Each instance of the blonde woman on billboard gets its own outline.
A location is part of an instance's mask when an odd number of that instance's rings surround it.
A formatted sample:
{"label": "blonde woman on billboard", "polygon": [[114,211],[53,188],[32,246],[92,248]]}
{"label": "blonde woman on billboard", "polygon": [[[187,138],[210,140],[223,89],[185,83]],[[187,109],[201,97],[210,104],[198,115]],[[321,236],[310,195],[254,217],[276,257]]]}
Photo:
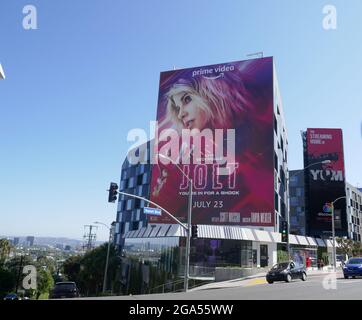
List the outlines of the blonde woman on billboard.
{"label": "blonde woman on billboard", "polygon": [[166,116],[164,123],[172,123],[175,129],[180,133],[182,129],[198,129],[201,131],[206,128],[213,129],[217,129],[234,128],[239,125],[239,119],[242,120],[242,114],[249,109],[250,104],[247,93],[239,79],[235,81],[230,74],[228,77],[224,76],[216,79],[211,79],[201,76],[190,80],[180,79],[174,84],[166,94],[167,101]]}
{"label": "blonde woman on billboard", "polygon": [[[251,104],[248,100],[248,94],[239,78],[234,78],[232,74],[214,79],[201,76],[188,80],[180,79],[172,85],[165,95],[166,113],[165,118],[159,127],[166,128],[172,128],[176,130],[181,137],[182,130],[187,129],[189,130],[198,129],[192,133],[197,135],[205,129],[233,129],[241,125],[245,117],[244,116]],[[203,147],[199,150],[202,158],[207,158],[214,154],[215,141],[213,133],[209,139],[210,141],[204,142]],[[153,191],[153,195],[157,197],[165,183],[167,179],[161,178],[168,173],[166,169],[162,169],[158,166],[159,172],[159,176]],[[178,160],[183,157],[183,150],[180,149]],[[193,150],[194,145],[190,145],[187,150]],[[226,142],[222,145],[226,148]]]}

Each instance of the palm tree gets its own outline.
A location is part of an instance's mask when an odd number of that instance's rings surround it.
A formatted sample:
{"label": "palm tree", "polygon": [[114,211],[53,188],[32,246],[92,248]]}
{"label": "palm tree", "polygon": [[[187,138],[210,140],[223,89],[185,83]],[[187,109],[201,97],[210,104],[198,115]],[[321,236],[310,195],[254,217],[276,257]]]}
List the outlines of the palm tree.
{"label": "palm tree", "polygon": [[4,264],[6,259],[9,255],[11,250],[11,246],[10,242],[6,239],[0,239],[0,258],[1,264]]}

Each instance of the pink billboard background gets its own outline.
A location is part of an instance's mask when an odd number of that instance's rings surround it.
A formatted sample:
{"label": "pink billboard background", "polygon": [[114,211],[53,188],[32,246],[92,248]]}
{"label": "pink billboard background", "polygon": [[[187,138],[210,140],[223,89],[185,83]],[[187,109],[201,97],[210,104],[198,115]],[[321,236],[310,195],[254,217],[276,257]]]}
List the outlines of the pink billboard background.
{"label": "pink billboard background", "polygon": [[343,144],[342,129],[316,128],[308,128],[307,131],[308,160],[310,164],[311,163],[325,160],[326,159],[331,160],[331,163],[323,166],[325,169],[338,170],[342,170],[344,178],[344,163]]}
{"label": "pink billboard background", "polygon": [[[274,170],[273,159],[274,155],[273,140],[273,61],[271,57],[253,60],[234,62],[165,72],[161,73],[157,114],[158,128],[154,150],[155,158],[166,151],[162,149],[171,140],[161,141],[163,129],[172,129],[180,133],[182,129],[211,129],[214,134],[216,129],[223,129],[222,139],[211,143],[205,137],[201,146],[201,154],[207,158],[209,147],[223,146],[224,156],[228,152],[234,156],[237,169],[230,175],[216,176],[217,162],[205,164],[205,160],[201,163],[179,164],[179,168],[185,172],[188,177],[193,179],[193,199],[192,224],[212,224],[262,226],[274,226]],[[183,222],[187,221],[188,183],[174,163],[180,159],[176,156],[167,152],[166,156],[171,157],[173,163],[163,164],[159,161],[152,168],[150,199],[166,209]],[[149,223],[175,223],[164,213],[160,216],[149,216]],[[227,129],[235,129],[235,150],[226,150],[228,137]],[[181,138],[172,140],[176,150],[181,150],[182,142]],[[193,149],[193,139],[185,150]]]}

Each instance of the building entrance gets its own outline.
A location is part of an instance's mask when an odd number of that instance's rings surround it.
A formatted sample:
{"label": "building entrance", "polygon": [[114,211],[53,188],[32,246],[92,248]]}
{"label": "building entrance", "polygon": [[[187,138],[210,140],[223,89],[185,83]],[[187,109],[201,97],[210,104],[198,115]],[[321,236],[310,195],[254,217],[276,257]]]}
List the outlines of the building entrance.
{"label": "building entrance", "polygon": [[269,257],[268,256],[268,245],[260,245],[260,267],[267,267],[268,265],[268,261]]}

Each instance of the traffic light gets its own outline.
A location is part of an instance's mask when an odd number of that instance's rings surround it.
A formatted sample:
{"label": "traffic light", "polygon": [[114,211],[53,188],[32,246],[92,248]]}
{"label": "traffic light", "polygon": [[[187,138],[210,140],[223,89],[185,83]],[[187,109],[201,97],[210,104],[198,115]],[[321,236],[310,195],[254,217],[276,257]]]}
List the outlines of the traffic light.
{"label": "traffic light", "polygon": [[196,238],[198,237],[198,226],[196,225],[192,225],[191,228],[192,228],[191,231],[191,237],[195,239]]}
{"label": "traffic light", "polygon": [[117,200],[117,196],[118,194],[117,189],[118,191],[118,187],[117,183],[111,182],[110,184],[109,193],[108,202],[113,203]]}
{"label": "traffic light", "polygon": [[281,238],[282,237],[281,241],[287,243],[288,241],[288,223],[287,221],[283,221],[282,224],[282,234]]}

